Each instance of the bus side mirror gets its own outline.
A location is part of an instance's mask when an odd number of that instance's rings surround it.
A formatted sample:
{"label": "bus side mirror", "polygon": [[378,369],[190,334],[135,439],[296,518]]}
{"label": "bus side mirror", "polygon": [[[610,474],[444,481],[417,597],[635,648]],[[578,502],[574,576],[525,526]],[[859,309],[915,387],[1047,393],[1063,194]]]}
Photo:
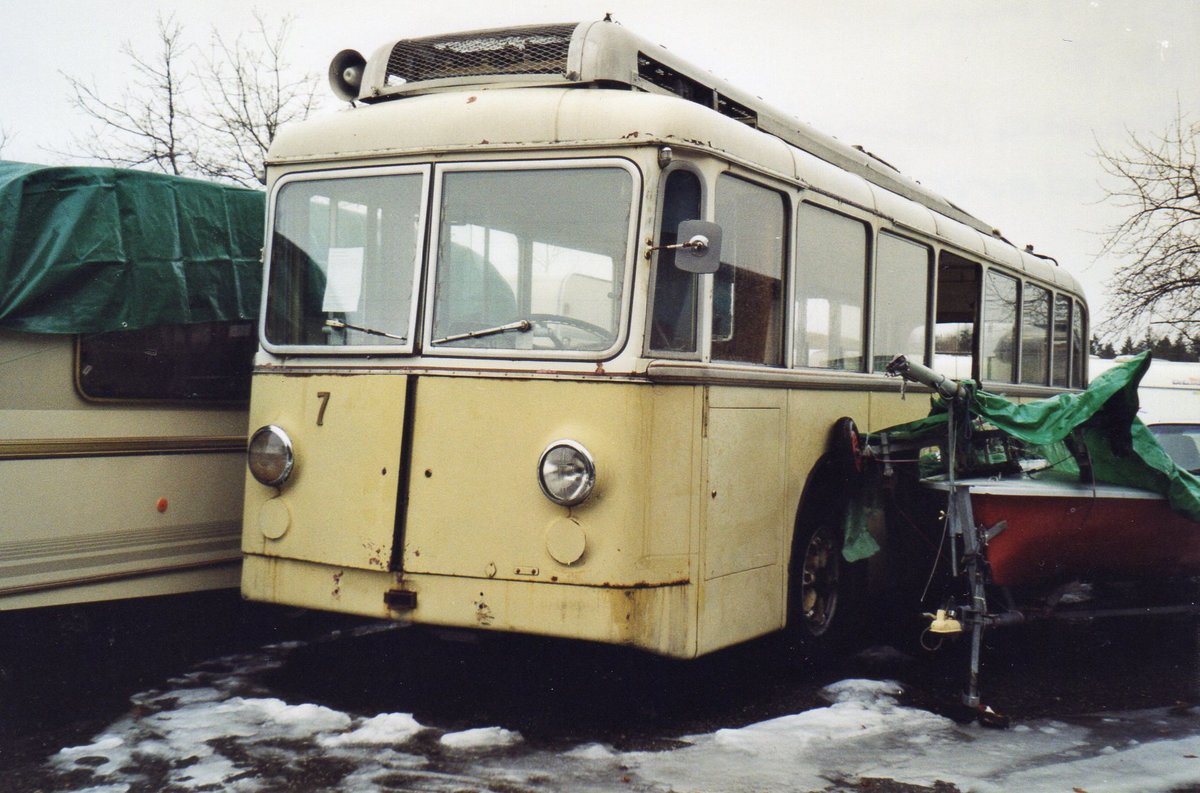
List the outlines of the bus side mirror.
{"label": "bus side mirror", "polygon": [[694,274],[714,274],[719,268],[722,237],[722,229],[717,223],[700,220],[685,220],[679,226],[676,239],[681,241],[670,248],[674,248],[674,264],[677,269]]}
{"label": "bus side mirror", "polygon": [[[645,257],[649,261],[654,251],[671,251],[673,262],[676,268],[682,271],[695,274],[713,274],[719,269],[722,237],[722,229],[717,223],[699,220],[685,220],[679,224],[676,235],[677,243],[667,245],[653,246],[653,239],[647,239]],[[664,257],[660,257],[660,264],[669,261]]]}

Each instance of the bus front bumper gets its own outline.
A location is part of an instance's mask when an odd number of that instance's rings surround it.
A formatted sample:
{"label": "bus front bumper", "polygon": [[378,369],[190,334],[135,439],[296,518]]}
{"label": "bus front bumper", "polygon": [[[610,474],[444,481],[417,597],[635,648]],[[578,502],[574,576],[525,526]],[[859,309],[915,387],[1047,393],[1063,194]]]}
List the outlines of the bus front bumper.
{"label": "bus front bumper", "polygon": [[697,589],[689,580],[655,584],[598,586],[422,574],[400,574],[248,554],[243,559],[242,595],[250,600],[429,625],[542,635],[632,646],[669,657],[692,658],[697,655]]}

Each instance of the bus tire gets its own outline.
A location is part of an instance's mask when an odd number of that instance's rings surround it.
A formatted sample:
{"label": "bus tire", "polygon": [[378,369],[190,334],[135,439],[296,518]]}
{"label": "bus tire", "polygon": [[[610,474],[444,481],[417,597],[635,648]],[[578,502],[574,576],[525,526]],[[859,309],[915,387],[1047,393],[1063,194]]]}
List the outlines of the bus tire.
{"label": "bus tire", "polygon": [[863,473],[864,465],[861,436],[853,419],[845,416],[837,420],[831,428],[827,445],[829,461],[836,473],[847,482],[857,481]]}
{"label": "bus tire", "polygon": [[799,649],[809,656],[820,657],[836,654],[848,648],[855,633],[855,620],[861,605],[863,564],[852,564],[843,559],[841,522],[835,512],[824,514],[812,520],[804,520],[797,526],[789,587],[788,630]]}

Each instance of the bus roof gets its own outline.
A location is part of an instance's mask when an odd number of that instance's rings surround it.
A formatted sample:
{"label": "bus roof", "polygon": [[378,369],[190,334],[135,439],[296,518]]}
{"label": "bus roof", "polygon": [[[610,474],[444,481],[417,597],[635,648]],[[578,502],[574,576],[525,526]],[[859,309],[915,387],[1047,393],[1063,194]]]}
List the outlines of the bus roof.
{"label": "bus roof", "polygon": [[357,98],[365,102],[376,102],[440,90],[457,90],[467,86],[491,86],[568,85],[619,88],[677,96],[780,139],[827,162],[987,234],[1000,236],[996,229],[904,175],[888,163],[859,147],[850,146],[818,131],[751,94],[711,74],[607,18],[601,21],[482,30],[390,42],[378,48],[366,62]]}
{"label": "bus roof", "polygon": [[340,111],[283,128],[273,143],[268,160],[271,165],[312,162],[328,165],[341,161],[386,160],[401,156],[463,152],[479,153],[546,150],[657,145],[697,149],[745,163],[871,211],[896,223],[974,255],[1006,265],[1061,288],[1081,295],[1078,283],[1068,272],[1007,242],[838,166],[704,106],[672,96],[622,90],[586,90],[540,87],[514,89],[469,87],[410,95],[401,101],[382,102]]}

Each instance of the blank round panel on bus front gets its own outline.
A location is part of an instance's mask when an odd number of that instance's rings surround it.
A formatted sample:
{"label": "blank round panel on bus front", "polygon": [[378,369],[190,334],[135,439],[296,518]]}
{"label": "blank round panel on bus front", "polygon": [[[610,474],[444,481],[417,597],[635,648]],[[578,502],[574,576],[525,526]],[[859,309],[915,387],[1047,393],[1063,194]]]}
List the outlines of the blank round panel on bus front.
{"label": "blank round panel on bus front", "polygon": [[674,249],[674,263],[676,268],[686,272],[698,274],[713,274],[719,269],[722,238],[721,226],[712,222],[700,220],[687,220],[680,223],[677,235],[678,242],[673,246],[664,246]]}
{"label": "blank round panel on bus front", "polygon": [[291,513],[289,507],[282,497],[277,497],[263,503],[259,510],[258,517],[258,527],[265,538],[276,540],[284,536],[290,527],[291,523]]}
{"label": "blank round panel on bus front", "polygon": [[548,527],[546,533],[546,550],[554,560],[568,567],[578,561],[583,555],[586,548],[586,538],[582,529],[577,521],[568,517],[562,517],[553,521]]}

